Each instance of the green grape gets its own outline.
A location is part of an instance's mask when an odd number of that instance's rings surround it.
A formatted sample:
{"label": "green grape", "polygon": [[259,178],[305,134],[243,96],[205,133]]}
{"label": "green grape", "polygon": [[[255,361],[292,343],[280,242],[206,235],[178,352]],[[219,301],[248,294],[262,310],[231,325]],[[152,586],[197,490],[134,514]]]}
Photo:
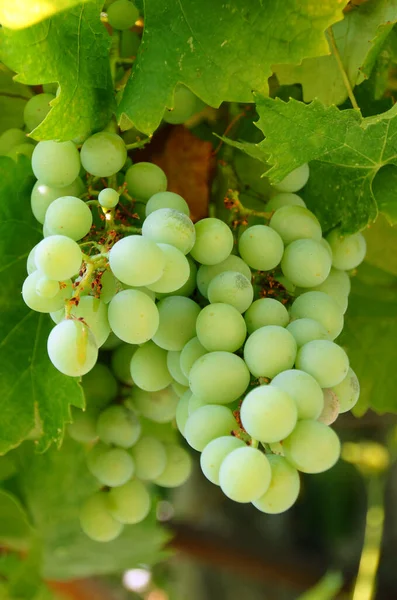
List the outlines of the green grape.
{"label": "green grape", "polygon": [[326,238],[332,250],[332,266],[337,269],[346,270],[354,269],[361,264],[365,257],[366,251],[366,241],[361,233],[343,236],[339,230],[333,230]]}
{"label": "green grape", "polygon": [[108,22],[114,29],[121,30],[130,29],[139,18],[139,11],[130,0],[116,0],[107,8]]}
{"label": "green grape", "polygon": [[214,277],[226,271],[232,271],[240,273],[246,277],[250,282],[252,276],[251,271],[247,264],[238,256],[231,254],[223,261],[215,265],[201,265],[198,270],[197,275],[197,287],[201,294],[206,298],[208,297],[208,287]]}
{"label": "green grape", "polygon": [[332,388],[340,383],[346,377],[349,367],[349,360],[344,350],[339,346],[333,342],[326,340],[315,340],[306,344],[299,349],[296,360],[296,367],[312,375],[318,382],[322,388],[328,387]]}
{"label": "green grape", "polygon": [[97,423],[97,430],[98,436],[105,444],[112,444],[124,448],[130,448],[136,443],[140,436],[141,432],[141,426],[138,418],[135,413],[120,405],[112,405],[107,408],[99,415]]}
{"label": "green grape", "polygon": [[64,196],[53,201],[48,208],[45,217],[45,225],[51,235],[64,235],[76,241],[84,237],[90,230],[92,223],[92,215],[88,205],[83,201],[78,198],[71,196]]}
{"label": "green grape", "polygon": [[188,378],[184,374],[181,369],[180,362],[181,351],[168,351],[167,356],[167,367],[170,373],[174,380],[180,384],[184,386],[189,386]]}
{"label": "green grape", "polygon": [[328,339],[329,335],[323,324],[311,318],[299,318],[288,324],[286,328],[294,337],[298,348],[311,341],[319,339]]}
{"label": "green grape", "polygon": [[316,380],[312,376],[305,372],[297,369],[291,369],[279,373],[272,381],[270,386],[284,391],[292,398],[296,405],[298,413],[298,419],[317,419],[321,413],[324,405],[323,392]]}
{"label": "green grape", "polygon": [[240,411],[241,420],[244,428],[251,437],[265,443],[272,443],[280,441],[290,434],[296,425],[298,415],[297,406],[292,397],[285,391],[279,387],[266,385],[262,385],[253,389],[247,394],[242,403]]}
{"label": "green grape", "polygon": [[353,370],[349,367],[346,377],[338,384],[331,388],[336,395],[339,402],[339,413],[344,413],[352,409],[357,403],[360,393],[360,385],[357,377]]}
{"label": "green grape", "polygon": [[318,241],[311,239],[300,239],[293,242],[286,247],[281,263],[281,268],[284,275],[295,285],[302,287],[313,287],[321,284],[328,277],[331,267],[331,259],[327,250]]}
{"label": "green grape", "polygon": [[[120,58],[130,58],[136,56],[141,42],[141,39],[137,32],[128,30],[124,30],[121,34],[120,47]],[[122,137],[125,139],[125,136]]]}
{"label": "green grape", "polygon": [[233,235],[229,227],[224,222],[219,219],[213,218],[206,218],[199,221],[195,224],[196,238],[194,245],[190,253],[194,260],[202,264],[209,265],[215,265],[225,260],[230,254],[233,248]]}
{"label": "green grape", "polygon": [[245,446],[244,442],[238,438],[228,435],[226,436],[222,436],[214,439],[205,446],[200,457],[200,463],[201,469],[206,478],[214,484],[219,485],[219,473],[221,464],[229,453],[238,448]]}
{"label": "green grape", "polygon": [[224,459],[221,464],[219,474],[219,483],[222,490],[225,495],[236,502],[245,503],[256,501],[266,492],[269,487],[271,479],[271,468],[267,458],[260,450],[250,447],[242,447],[231,451]]}
{"label": "green grape", "polygon": [[248,338],[244,347],[244,359],[251,373],[256,377],[267,377],[271,379],[276,376],[280,372],[293,367],[295,361],[297,348],[295,340],[291,334],[285,329],[279,326],[270,325],[262,327],[253,332]]}
{"label": "green grape", "polygon": [[14,146],[7,154],[7,156],[11,158],[17,163],[19,155],[23,155],[31,159],[34,149],[34,145],[28,142],[25,142],[25,143]]}
{"label": "green grape", "polygon": [[83,411],[72,406],[72,423],[68,424],[67,430],[71,438],[80,443],[88,443],[93,442],[97,439],[96,426],[96,417],[90,412],[83,412]]}
{"label": "green grape", "polygon": [[100,279],[100,297],[102,301],[106,304],[108,304],[116,294],[118,290],[118,283],[112,272],[109,270],[104,270]]}
{"label": "green grape", "polygon": [[167,108],[164,112],[163,119],[166,123],[173,124],[182,124],[189,120],[193,115],[201,110],[203,104],[192,91],[183,85],[179,84],[175,89],[173,99],[173,104],[172,108]]}
{"label": "green grape", "polygon": [[59,235],[53,235],[44,239],[37,245],[35,253],[35,262],[38,269],[50,279],[61,281],[69,279],[79,272],[82,261],[82,254],[80,248],[76,242],[68,237]]}
{"label": "green grape", "polygon": [[238,425],[231,410],[226,407],[213,404],[214,405],[202,405],[190,414],[185,425],[184,432],[184,436],[190,446],[199,451],[203,451],[207,444],[213,440],[222,436],[230,435],[232,431],[238,429]]}
{"label": "green grape", "polygon": [[133,235],[120,239],[111,249],[109,255],[109,261],[110,267],[115,277],[125,284],[132,286],[146,286],[159,280],[163,275],[166,263],[166,258],[161,248],[151,240],[138,235]]}
{"label": "green grape", "polygon": [[180,364],[181,368],[183,374],[188,378],[191,369],[196,361],[202,356],[208,352],[202,345],[197,337],[194,337],[185,344],[181,352],[180,360]]}
{"label": "green grape", "polygon": [[167,444],[165,447],[167,458],[166,466],[163,473],[153,482],[162,487],[172,488],[181,486],[182,484],[186,482],[190,475],[192,470],[192,462],[189,454],[182,448],[174,444]]}
{"label": "green grape", "polygon": [[27,263],[26,268],[27,266],[27,271],[28,275],[30,275],[37,270],[37,268],[35,262],[35,254],[38,244],[36,244],[31,250],[28,256]]}
{"label": "green grape", "polygon": [[189,253],[195,242],[196,233],[194,225],[187,215],[174,209],[166,208],[161,208],[151,213],[145,220],[142,227],[142,235],[146,238],[158,243],[163,243],[171,245],[177,248],[185,255]]}
{"label": "green grape", "polygon": [[11,128],[3,132],[0,136],[0,156],[5,155],[14,147],[27,142],[27,138],[28,139],[25,133],[20,129],[15,128]]}
{"label": "green grape", "polygon": [[125,524],[135,524],[144,520],[150,512],[151,502],[151,498],[146,486],[140,481],[135,479],[124,484],[123,486],[112,489],[109,493],[107,506],[110,513],[118,522]]}
{"label": "green grape", "polygon": [[219,350],[220,351],[235,352],[243,345],[246,338],[247,329],[244,319],[238,310],[229,304],[217,303],[209,305],[202,309],[197,318],[196,327],[197,336],[201,344],[210,352]]}
{"label": "green grape", "polygon": [[311,291],[303,294],[296,298],[291,307],[290,311],[291,319],[309,318],[318,321],[325,329],[328,335],[329,339],[333,340],[342,332],[344,320],[342,311],[334,299],[324,292]]}
{"label": "green grape", "polygon": [[282,239],[276,231],[265,225],[255,225],[246,229],[240,237],[238,246],[241,257],[251,268],[266,271],[273,269],[279,264],[283,256],[284,246]]}
{"label": "green grape", "polygon": [[159,312],[154,302],[144,293],[137,290],[125,290],[118,293],[111,301],[108,306],[108,317],[110,326],[113,332],[122,340],[130,344],[141,344],[152,339],[157,330],[159,325]]}
{"label": "green grape", "polygon": [[[248,155],[241,151],[237,151],[234,155],[234,167],[242,189],[252,190],[264,198],[268,197],[272,190],[269,179],[264,174],[265,166],[263,162]],[[257,142],[260,139],[255,138]],[[252,196],[250,198],[252,202]]]}
{"label": "green grape", "polygon": [[240,273],[232,271],[225,271],[217,275],[212,279],[208,287],[208,298],[211,303],[224,303],[230,305],[236,309],[241,313],[245,312],[252,303],[254,295],[254,291],[250,280]]}
{"label": "green grape", "polygon": [[155,164],[147,162],[140,162],[129,167],[126,173],[125,179],[127,184],[128,191],[133,197],[145,202],[151,198],[155,193],[167,191],[167,178],[163,170]]}
{"label": "green grape", "polygon": [[300,471],[307,473],[319,473],[330,469],[338,460],[340,453],[340,442],[335,432],[326,425],[317,421],[309,420],[303,420],[298,422],[294,430],[283,442],[283,449],[287,460],[296,468]]}
{"label": "green grape", "polygon": [[96,466],[97,460],[101,454],[105,453],[109,450],[109,446],[99,441],[92,445],[87,454],[86,461],[88,469],[95,478],[97,473]]}
{"label": "green grape", "polygon": [[269,226],[279,234],[286,246],[294,241],[301,239],[313,239],[319,242],[322,237],[321,225],[315,215],[305,207],[293,205],[287,205],[276,210],[270,221]]}
{"label": "green grape", "polygon": [[44,277],[40,271],[36,270],[25,279],[22,289],[22,296],[25,303],[28,307],[37,312],[48,313],[60,310],[64,307],[65,302],[72,294],[72,287],[70,281],[66,282],[64,287],[58,285],[58,291],[56,295],[50,298],[42,296],[37,293],[37,283]]}
{"label": "green grape", "polygon": [[132,457],[125,449],[119,448],[110,448],[99,454],[95,462],[95,475],[101,484],[111,487],[116,487],[121,486],[127,482],[134,475],[134,463]]}
{"label": "green grape", "polygon": [[71,315],[77,319],[81,319],[88,325],[94,336],[98,347],[101,347],[106,340],[110,332],[110,327],[107,314],[108,310],[106,304],[101,300],[92,296],[82,296],[77,306],[73,306],[71,310]]}
{"label": "green grape", "polygon": [[50,316],[53,322],[56,324],[60,323],[65,317],[65,308],[62,308],[58,310],[50,313]]}
{"label": "green grape", "polygon": [[330,425],[338,418],[339,414],[339,409],[340,407],[337,395],[329,388],[325,388],[323,391],[323,409],[320,415],[316,420],[326,425]]}
{"label": "green grape", "polygon": [[52,280],[42,275],[37,281],[36,286],[36,292],[40,297],[47,298],[53,298],[57,295],[60,290],[60,286],[58,281]]}
{"label": "green grape", "polygon": [[36,219],[42,224],[44,224],[46,212],[53,201],[64,196],[72,196],[79,197],[84,191],[84,184],[80,177],[77,177],[72,183],[64,187],[50,187],[40,181],[36,182],[32,190],[31,197],[31,209]]}
{"label": "green grape", "polygon": [[165,468],[167,460],[166,452],[163,443],[155,437],[151,436],[142,436],[130,451],[135,465],[135,476],[141,480],[152,481],[161,475]]}
{"label": "green grape", "polygon": [[198,397],[193,394],[191,394],[188,404],[188,414],[189,416],[199,408],[207,405],[207,401],[205,399]]}
{"label": "green grape", "polygon": [[82,378],[82,385],[86,399],[87,404],[89,409],[103,409],[116,398],[118,390],[118,385],[116,380],[109,368],[105,365],[101,363],[96,363],[92,370]]}
{"label": "green grape", "polygon": [[85,534],[91,539],[97,542],[110,542],[119,536],[123,529],[123,525],[112,517],[107,508],[107,498],[108,494],[105,492],[97,492],[86,500],[80,510],[80,524]]}
{"label": "green grape", "polygon": [[192,394],[189,388],[180,398],[177,407],[175,417],[176,422],[178,429],[183,436],[184,434],[185,427],[189,414],[189,402]]}
{"label": "green grape", "polygon": [[35,176],[43,184],[52,187],[62,187],[67,186],[73,183],[79,175],[80,169],[80,159],[78,151],[73,142],[69,141],[64,142],[48,141],[40,141],[35,147],[32,157],[32,168]]}
{"label": "green grape", "polygon": [[54,82],[55,83],[51,83],[43,84],[42,87],[44,92],[48,94],[56,94],[58,90],[58,83]]}
{"label": "green grape", "polygon": [[114,350],[124,343],[112,332],[111,332],[108,337],[104,344],[102,345],[101,350]]}
{"label": "green grape", "polygon": [[42,93],[36,95],[29,99],[24,108],[24,122],[28,130],[31,131],[38,127],[48,114],[51,108],[50,103],[56,97],[52,94],[46,93]]}
{"label": "green grape", "polygon": [[91,136],[85,141],[81,149],[80,157],[82,165],[87,172],[98,177],[109,177],[121,170],[127,158],[127,152],[124,141],[121,137],[114,133],[103,131]]}
{"label": "green grape", "polygon": [[179,399],[185,392],[189,390],[189,386],[187,385],[185,386],[174,380],[171,385],[172,389],[177,395]]}
{"label": "green grape", "polygon": [[274,299],[268,298],[260,298],[252,303],[251,305],[245,313],[244,317],[249,335],[250,334],[262,327],[269,325],[275,325],[285,327],[289,320],[288,311],[282,303]]}
{"label": "green grape", "polygon": [[79,321],[68,319],[56,325],[49,334],[47,348],[49,357],[54,366],[61,372],[72,377],[78,377],[84,375],[94,367],[98,357],[98,348],[94,336],[86,325]]}
{"label": "green grape", "polygon": [[147,286],[149,290],[156,292],[164,293],[173,292],[180,288],[189,280],[190,274],[190,265],[185,255],[179,250],[173,246],[168,244],[159,243],[157,246],[162,252],[165,259],[165,264],[163,273],[157,281]]}
{"label": "green grape", "polygon": [[131,376],[135,384],[141,389],[149,392],[153,392],[161,390],[168,386],[172,381],[172,376],[167,367],[167,352],[158,346],[154,342],[150,341],[144,344],[137,349],[132,358],[130,364]]}
{"label": "green grape", "polygon": [[160,299],[166,296],[184,296],[188,297],[192,295],[196,288],[196,283],[197,269],[196,265],[191,257],[187,256],[187,260],[189,264],[189,276],[185,283],[181,287],[171,292],[165,293],[157,292],[156,297]]}
{"label": "green grape", "polygon": [[182,196],[173,192],[165,191],[163,192],[159,192],[153,195],[148,201],[145,207],[145,213],[146,217],[157,210],[166,208],[169,209],[173,209],[190,217],[190,211],[189,206]]}
{"label": "green grape", "polygon": [[152,340],[158,345],[166,350],[178,351],[182,350],[186,343],[196,335],[196,321],[200,311],[199,305],[191,299],[181,296],[172,296],[161,300],[157,305],[159,316],[159,326]]}
{"label": "green grape", "polygon": [[109,209],[116,207],[119,201],[120,196],[118,192],[112,188],[108,187],[100,191],[98,197],[99,204],[103,207]]}
{"label": "green grape", "polygon": [[249,384],[250,376],[248,369],[244,361],[238,356],[229,352],[219,351],[215,351],[204,355],[196,361],[190,371],[189,376],[190,387],[193,394],[207,401],[207,403],[222,404],[226,404],[237,400],[245,391]]}
{"label": "green grape", "polygon": [[338,270],[332,267],[330,273],[323,283],[311,290],[314,291],[319,291],[328,294],[339,306],[342,312],[345,313],[348,305],[348,296],[350,292],[351,285],[349,275],[344,271]]}
{"label": "green grape", "polygon": [[275,189],[281,192],[296,192],[303,188],[306,184],[309,178],[309,166],[306,162],[300,166],[289,173],[283,180],[278,183],[273,185]]}
{"label": "green grape", "polygon": [[268,489],[262,497],[252,503],[259,510],[268,514],[278,514],[286,511],[293,505],[298,497],[300,489],[300,479],[297,471],[285,458],[275,455],[268,455],[267,458],[270,464],[271,470],[271,481]]}
{"label": "green grape", "polygon": [[115,349],[112,354],[111,359],[111,367],[114,374],[117,379],[123,383],[127,385],[132,385],[133,381],[131,375],[130,366],[131,360],[133,356],[137,349],[137,345],[126,344],[122,344]]}
{"label": "green grape", "polygon": [[146,418],[158,423],[167,423],[171,421],[175,418],[177,405],[179,401],[179,397],[175,392],[171,385],[165,388],[154,392],[148,392],[134,386],[132,390],[131,397],[132,401],[138,412]]}
{"label": "green grape", "polygon": [[288,206],[292,205],[297,206],[306,207],[306,205],[302,198],[298,194],[291,193],[285,192],[287,193],[280,193],[273,196],[266,205],[266,209],[268,212],[275,211],[284,206]]}

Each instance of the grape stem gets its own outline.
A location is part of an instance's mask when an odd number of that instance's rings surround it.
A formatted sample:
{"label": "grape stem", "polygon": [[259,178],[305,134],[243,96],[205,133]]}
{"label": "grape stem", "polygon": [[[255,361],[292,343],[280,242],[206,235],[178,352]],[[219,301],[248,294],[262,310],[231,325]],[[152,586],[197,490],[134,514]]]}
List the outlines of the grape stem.
{"label": "grape stem", "polygon": [[250,445],[250,446],[254,448],[258,448],[259,443],[257,439],[251,438]]}
{"label": "grape stem", "polygon": [[128,144],[126,144],[126,149],[129,150],[130,150],[143,147],[151,141],[152,137],[153,136],[148,136],[148,137],[142,140],[139,140],[136,142]]}
{"label": "grape stem", "polygon": [[66,302],[65,311],[65,318],[70,318],[70,314],[72,309],[76,304],[75,300],[80,298],[80,294],[90,285],[91,281],[91,277],[95,269],[95,266],[93,262],[86,262],[84,275],[82,276],[81,280],[75,289],[73,294],[71,298]]}
{"label": "grape stem", "polygon": [[227,195],[224,200],[224,203],[227,209],[228,209],[242,217],[251,216],[256,216],[268,220],[272,217],[273,213],[272,211],[268,212],[263,211],[259,211],[245,207],[244,206],[239,199],[239,191],[229,189]]}
{"label": "grape stem", "polygon": [[116,230],[123,233],[131,233],[140,234],[142,233],[142,229],[137,227],[131,226],[122,225],[118,225],[113,228]]}

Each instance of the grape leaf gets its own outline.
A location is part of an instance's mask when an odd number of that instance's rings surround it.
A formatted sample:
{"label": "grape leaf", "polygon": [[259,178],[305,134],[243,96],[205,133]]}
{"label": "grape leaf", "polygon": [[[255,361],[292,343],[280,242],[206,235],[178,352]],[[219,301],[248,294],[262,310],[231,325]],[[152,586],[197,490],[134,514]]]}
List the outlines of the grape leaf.
{"label": "grape leaf", "polygon": [[[352,87],[360,83],[370,75],[379,53],[397,18],[397,0],[370,0],[346,15],[343,21],[336,23],[332,28],[335,42],[345,70]],[[275,69],[279,82],[283,85],[298,83],[302,84],[304,101],[309,102],[316,98],[326,105],[343,103],[348,95],[338,64],[332,51],[330,43],[330,55],[307,58],[299,65],[277,65]]]}
{"label": "grape leaf", "polygon": [[3,278],[0,293],[0,391],[2,414],[0,421],[0,455],[21,443],[35,426],[43,433],[38,443],[38,449],[44,452],[52,442],[61,444],[65,422],[70,421],[69,405],[84,406],[82,389],[77,380],[65,376],[55,369],[48,358],[46,344],[51,325],[50,317],[28,310],[21,297],[21,287],[26,274],[26,260],[30,250],[41,238],[40,228],[30,211],[30,193],[33,182],[28,158],[21,157],[17,164],[10,158],[0,156],[0,269]]}
{"label": "grape leaf", "polygon": [[209,0],[170,0],[165,3],[161,0],[145,0],[145,29],[133,72],[127,84],[118,112],[120,120],[127,116],[141,132],[151,134],[160,123],[165,108],[173,106],[173,90],[178,82],[185,84],[207,104],[217,107],[224,101],[252,102],[251,90],[255,89],[267,94],[267,78],[272,74],[272,64],[300,62],[304,57],[316,56],[329,52],[324,32],[331,24],[342,19],[343,2],[339,0],[325,0],[320,3],[314,3],[310,0],[284,0],[283,4],[270,0],[230,0],[226,3]]}
{"label": "grape leaf", "polygon": [[59,82],[60,92],[52,103],[52,108],[45,119],[30,135],[37,140],[52,139],[63,141],[73,139],[84,139],[94,130],[99,130],[106,126],[111,117],[114,106],[113,89],[108,57],[110,38],[99,19],[99,15],[103,1],[97,0],[75,7],[26,29],[14,30],[3,27],[0,31],[0,58],[9,67],[18,73],[15,80],[30,85]]}
{"label": "grape leaf", "polygon": [[0,490],[0,544],[10,549],[21,550],[26,551],[29,546],[32,529],[25,511],[16,497],[4,490]]}
{"label": "grape leaf", "polygon": [[32,444],[26,443],[18,451],[20,470],[19,481],[21,492],[35,527],[43,543],[43,559],[42,572],[46,579],[65,579],[80,578],[96,574],[106,574],[120,571],[136,566],[140,563],[152,564],[166,556],[162,548],[169,537],[168,533],[156,523],[152,515],[142,523],[132,526],[126,526],[120,537],[106,544],[95,542],[88,538],[81,529],[78,517],[80,506],[88,496],[100,488],[100,484],[89,472],[86,465],[86,450],[82,445],[68,438],[64,442],[61,452],[53,448],[44,454],[33,454]]}
{"label": "grape leaf", "polygon": [[70,8],[78,4],[81,4],[91,0],[36,0],[33,2],[30,0],[14,0],[11,2],[8,0],[0,0],[0,22],[2,26],[14,29],[18,29],[30,26],[54,15],[59,12]]}

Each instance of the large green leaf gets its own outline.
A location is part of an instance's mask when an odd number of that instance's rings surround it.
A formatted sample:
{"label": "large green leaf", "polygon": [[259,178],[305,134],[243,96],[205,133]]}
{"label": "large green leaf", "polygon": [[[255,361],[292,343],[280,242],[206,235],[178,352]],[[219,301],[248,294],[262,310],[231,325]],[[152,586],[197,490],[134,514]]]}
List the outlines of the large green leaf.
{"label": "large green leaf", "polygon": [[63,375],[53,367],[48,358],[46,344],[51,325],[50,317],[30,311],[23,302],[21,295],[21,287],[26,274],[26,261],[29,251],[41,238],[40,229],[30,210],[30,191],[33,183],[28,159],[23,156],[17,164],[10,158],[0,157],[0,270],[3,278],[0,293],[0,402],[1,408],[0,431],[0,455],[21,443],[35,426],[43,433],[37,447],[43,451],[53,442],[60,444],[63,437],[65,422],[70,421],[70,404],[82,407],[84,403],[82,389],[77,380]]}
{"label": "large green leaf", "polygon": [[[352,87],[369,77],[378,55],[397,18],[397,0],[369,0],[347,14],[344,20],[334,25],[332,29],[336,45],[346,73]],[[304,101],[308,102],[316,98],[326,105],[335,104],[341,104],[347,97],[347,92],[341,72],[330,45],[330,55],[304,59],[301,65],[278,65],[274,68],[281,84],[289,84],[298,83],[302,84]]]}
{"label": "large green leaf", "polygon": [[33,2],[30,0],[14,0],[10,2],[9,0],[0,0],[0,22],[2,26],[14,29],[18,29],[30,26],[54,15],[59,12],[70,8],[78,4],[81,4],[91,0],[36,0]]}
{"label": "large green leaf", "polygon": [[136,63],[119,108],[119,117],[126,115],[140,131],[151,134],[160,123],[165,107],[173,107],[173,90],[178,82],[185,84],[209,105],[217,107],[224,101],[252,102],[252,89],[267,94],[267,80],[275,63],[297,63],[306,57],[317,56],[329,52],[324,32],[330,25],[342,19],[342,10],[345,3],[338,0],[324,0],[320,3],[314,3],[310,0],[285,0],[281,3],[273,0],[230,0],[226,3],[209,0],[145,0],[145,28]]}
{"label": "large green leaf", "polygon": [[5,27],[0,30],[0,57],[6,65],[18,73],[17,81],[31,85],[58,82],[60,87],[60,93],[53,102],[52,108],[46,118],[31,134],[37,140],[50,139],[61,140],[84,139],[94,130],[102,129],[109,122],[114,106],[113,88],[108,57],[110,38],[99,17],[102,4],[101,0],[94,1],[82,4],[26,29],[14,30]]}

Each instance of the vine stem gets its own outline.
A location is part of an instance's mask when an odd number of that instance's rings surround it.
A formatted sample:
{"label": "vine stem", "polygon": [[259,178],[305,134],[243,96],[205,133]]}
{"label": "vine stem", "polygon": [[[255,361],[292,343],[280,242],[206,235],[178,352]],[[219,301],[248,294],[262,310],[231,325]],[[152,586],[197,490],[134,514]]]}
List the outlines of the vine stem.
{"label": "vine stem", "polygon": [[137,142],[126,144],[126,149],[129,150],[143,147],[151,141],[151,137],[153,136],[148,136],[148,137],[142,140],[140,140]]}
{"label": "vine stem", "polygon": [[331,47],[345,86],[350,100],[352,105],[354,109],[361,110],[356,100],[348,77],[346,72],[338,49],[336,43],[335,37],[331,26],[327,31],[329,36]]}
{"label": "vine stem", "polygon": [[132,233],[141,234],[142,230],[143,229],[134,226],[118,225],[117,225],[113,228],[117,231],[124,233]]}

